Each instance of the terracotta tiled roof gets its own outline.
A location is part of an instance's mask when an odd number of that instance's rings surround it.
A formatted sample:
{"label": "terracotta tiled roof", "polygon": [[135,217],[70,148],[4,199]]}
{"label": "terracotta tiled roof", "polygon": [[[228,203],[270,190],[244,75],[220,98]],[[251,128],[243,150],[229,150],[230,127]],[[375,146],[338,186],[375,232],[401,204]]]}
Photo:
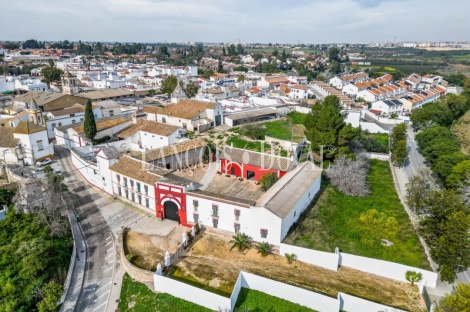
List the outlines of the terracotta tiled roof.
{"label": "terracotta tiled roof", "polygon": [[0,127],[0,147],[5,148],[11,148],[16,147],[19,141],[19,139],[14,138],[14,137],[12,133],[13,129],[9,127]]}
{"label": "terracotta tiled roof", "polygon": [[24,111],[20,112],[19,114],[17,114],[13,117],[9,119],[9,121],[13,121],[17,119],[26,115],[28,115],[28,111]]}
{"label": "terracotta tiled roof", "polygon": [[156,114],[163,108],[156,106],[144,106],[142,109],[143,112],[146,113]]}
{"label": "terracotta tiled roof", "polygon": [[297,85],[290,87],[293,89],[307,90],[307,86],[301,84],[297,84]]}
{"label": "terracotta tiled roof", "polygon": [[32,123],[28,121],[23,120],[21,121],[20,121],[12,133],[17,134],[30,134],[38,132],[47,130],[47,128],[40,126],[34,123]]}
{"label": "terracotta tiled roof", "polygon": [[148,171],[152,165],[148,163],[138,160],[126,155],[124,155],[119,158],[119,160],[109,167],[109,171],[110,170],[141,182],[152,185],[153,185],[163,177],[149,172]]}
{"label": "terracotta tiled roof", "polygon": [[269,169],[285,171],[290,171],[293,165],[293,161],[289,158],[257,152],[226,146],[223,151],[220,157],[222,159],[226,159],[232,162],[241,163],[247,164],[266,169]]}
{"label": "terracotta tiled roof", "polygon": [[71,114],[82,113],[85,111],[84,106],[80,105],[81,104],[77,104],[69,108],[64,109],[51,112],[50,112],[53,116],[57,117],[58,116],[67,115]]}
{"label": "terracotta tiled roof", "polygon": [[170,104],[163,108],[157,113],[160,115],[164,115],[178,117],[185,119],[192,119],[199,115],[202,112],[207,109],[214,109],[217,105],[217,103],[201,101],[185,99],[181,99],[177,104]]}
{"label": "terracotta tiled roof", "polygon": [[[182,154],[207,145],[207,142],[201,139],[193,139],[195,140],[190,140],[156,149],[146,151],[144,156],[142,153],[136,153],[134,157],[138,159],[142,159],[145,157],[145,161],[149,162],[166,157],[178,154]],[[180,159],[184,159],[184,157]]]}
{"label": "terracotta tiled roof", "polygon": [[179,127],[167,124],[156,122],[158,121],[147,120],[141,119],[135,124],[130,125],[122,130],[116,133],[116,136],[120,138],[125,139],[131,136],[137,132],[142,131],[159,135],[168,137],[175,132],[178,131]]}

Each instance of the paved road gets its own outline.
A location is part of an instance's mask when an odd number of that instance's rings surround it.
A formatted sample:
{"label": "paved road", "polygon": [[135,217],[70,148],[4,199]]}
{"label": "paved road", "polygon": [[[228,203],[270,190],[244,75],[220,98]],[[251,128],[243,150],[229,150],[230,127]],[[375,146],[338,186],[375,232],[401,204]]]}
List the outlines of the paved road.
{"label": "paved road", "polygon": [[64,173],[65,181],[69,188],[70,194],[69,200],[72,201],[75,208],[80,217],[80,225],[85,236],[87,260],[84,283],[75,311],[82,311],[101,312],[106,310],[108,299],[112,286],[112,279],[115,267],[115,252],[114,239],[110,230],[98,207],[106,204],[106,200],[91,190],[89,185],[84,183],[79,174],[72,165],[69,151],[59,147],[55,147],[55,155]]}

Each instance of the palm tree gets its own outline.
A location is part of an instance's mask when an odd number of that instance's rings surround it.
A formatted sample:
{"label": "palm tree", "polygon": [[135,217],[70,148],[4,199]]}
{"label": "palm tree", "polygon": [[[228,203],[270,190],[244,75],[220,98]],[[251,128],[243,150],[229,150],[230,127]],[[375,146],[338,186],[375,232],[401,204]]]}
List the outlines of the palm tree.
{"label": "palm tree", "polygon": [[268,254],[272,254],[273,256],[272,248],[273,250],[273,245],[272,245],[267,242],[260,242],[256,247],[258,251],[257,253],[262,253],[260,254],[264,257],[268,255]]}
{"label": "palm tree", "polygon": [[411,284],[411,286],[414,286],[414,284],[420,282],[422,279],[422,273],[418,273],[414,271],[407,271],[405,276],[407,281],[409,281]]}
{"label": "palm tree", "polygon": [[235,248],[240,252],[244,251],[246,249],[250,249],[252,246],[252,238],[244,233],[242,234],[239,233],[231,238],[234,238],[228,243],[232,245],[230,251]]}
{"label": "palm tree", "polygon": [[289,264],[292,264],[295,259],[295,254],[292,253],[292,254],[285,253],[285,256]]}

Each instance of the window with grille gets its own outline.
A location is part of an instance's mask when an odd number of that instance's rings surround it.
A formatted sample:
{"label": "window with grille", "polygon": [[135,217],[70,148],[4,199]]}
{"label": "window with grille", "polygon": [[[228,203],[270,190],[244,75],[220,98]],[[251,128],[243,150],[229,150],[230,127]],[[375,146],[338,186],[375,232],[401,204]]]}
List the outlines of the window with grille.
{"label": "window with grille", "polygon": [[37,144],[38,151],[42,150],[44,149],[42,140],[40,140],[36,142]]}
{"label": "window with grille", "polygon": [[123,178],[124,186],[127,187],[127,178],[125,177]]}
{"label": "window with grille", "polygon": [[194,211],[198,211],[198,201],[197,200],[193,200]]}
{"label": "window with grille", "polygon": [[214,218],[212,219],[213,227],[213,228],[217,228],[218,226],[218,219]]}
{"label": "window with grille", "polygon": [[118,192],[119,196],[123,196],[122,195],[121,187],[118,187]]}
{"label": "window with grille", "polygon": [[135,195],[132,191],[131,196],[131,200],[134,201],[135,201]]}
{"label": "window with grille", "polygon": [[268,230],[266,229],[262,229],[260,230],[261,238],[267,238],[268,232]]}
{"label": "window with grille", "polygon": [[149,208],[149,200],[150,199],[146,198],[146,207]]}
{"label": "window with grille", "polygon": [[240,210],[236,209],[234,211],[235,219],[238,220],[239,220],[240,214]]}
{"label": "window with grille", "polygon": [[126,188],[125,193],[125,197],[128,198],[128,191]]}
{"label": "window with grille", "polygon": [[195,213],[194,212],[193,217],[194,223],[198,223],[199,221],[199,214]]}
{"label": "window with grille", "polygon": [[138,203],[141,204],[142,204],[142,199],[141,195],[139,195],[137,196],[138,200]]}
{"label": "window with grille", "polygon": [[212,205],[212,216],[214,217],[218,217],[218,205]]}
{"label": "window with grille", "polygon": [[148,186],[146,185],[144,185],[144,189],[145,195],[148,195]]}
{"label": "window with grille", "polygon": [[116,178],[119,184],[120,180],[120,175],[118,174],[116,174]]}
{"label": "window with grille", "polygon": [[138,191],[140,194],[141,190],[141,185],[138,181],[136,184],[137,189],[137,193]]}
{"label": "window with grille", "polygon": [[236,223],[235,222],[234,227],[235,233],[240,233],[240,224]]}
{"label": "window with grille", "polygon": [[132,189],[134,185],[134,181],[130,179],[130,185]]}

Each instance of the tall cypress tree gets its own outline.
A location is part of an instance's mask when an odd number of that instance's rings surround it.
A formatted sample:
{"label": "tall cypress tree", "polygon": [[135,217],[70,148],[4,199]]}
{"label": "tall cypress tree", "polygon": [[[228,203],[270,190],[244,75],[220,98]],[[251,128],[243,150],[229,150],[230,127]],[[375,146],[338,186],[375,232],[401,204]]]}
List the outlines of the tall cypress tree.
{"label": "tall cypress tree", "polygon": [[85,136],[89,139],[93,139],[97,133],[97,129],[95,120],[93,112],[92,105],[90,100],[89,99],[85,106],[84,130]]}

